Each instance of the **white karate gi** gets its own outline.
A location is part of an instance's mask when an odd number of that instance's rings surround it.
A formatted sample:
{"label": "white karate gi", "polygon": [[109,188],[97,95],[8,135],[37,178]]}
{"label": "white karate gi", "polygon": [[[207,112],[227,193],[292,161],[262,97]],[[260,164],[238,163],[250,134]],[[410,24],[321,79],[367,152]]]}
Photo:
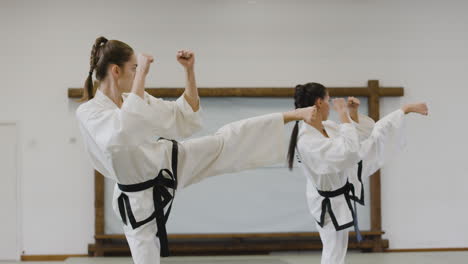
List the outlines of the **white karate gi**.
{"label": "white karate gi", "polygon": [[317,225],[323,245],[322,258],[321,264],[343,264],[347,250],[348,240],[348,233],[346,229],[353,226],[353,215],[346,200],[344,195],[330,198],[330,206],[335,219],[326,210],[324,221],[320,227],[323,197],[316,190],[327,191],[333,191],[342,187],[349,181],[354,187],[357,200],[361,198],[362,185],[357,176],[358,164],[362,160],[362,179],[367,178],[379,169],[388,159],[390,154],[404,147],[403,129],[404,125],[404,114],[402,110],[397,110],[386,116],[376,123],[371,118],[361,115],[359,117],[359,124],[354,122],[350,123],[338,124],[332,121],[324,121],[323,124],[330,138],[325,137],[317,129],[303,122],[299,130],[297,146],[298,154],[301,161],[301,167],[307,179],[306,194],[310,212],[317,221]]}
{"label": "white karate gi", "polygon": [[[77,108],[77,116],[85,145],[91,159],[93,167],[106,177],[110,178],[121,184],[135,184],[154,179],[161,169],[171,169],[172,141],[156,140],[160,137],[171,139],[178,139],[190,136],[201,127],[200,111],[194,112],[183,96],[172,102],[155,98],[145,92],[145,100],[132,93],[123,95],[124,101],[120,109],[105,95],[98,90],[94,98]],[[225,125],[213,135],[185,141],[178,144],[178,190],[212,176],[284,162],[286,150],[284,139],[285,133],[283,114],[277,113],[243,120]],[[160,242],[156,236],[157,228],[156,221],[154,220],[134,229],[128,224],[124,226],[124,232],[130,247],[134,263],[139,264],[160,263]],[[133,214],[138,222],[155,212],[152,189],[138,192],[124,192],[129,198]],[[120,219],[119,209],[116,202],[122,191],[116,186],[114,192],[114,210]]]}

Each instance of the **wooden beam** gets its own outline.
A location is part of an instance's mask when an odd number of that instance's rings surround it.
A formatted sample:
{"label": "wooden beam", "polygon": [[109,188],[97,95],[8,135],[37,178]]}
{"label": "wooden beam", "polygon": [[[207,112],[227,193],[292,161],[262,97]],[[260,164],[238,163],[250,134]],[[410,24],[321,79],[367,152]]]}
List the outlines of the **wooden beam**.
{"label": "wooden beam", "polygon": [[[244,239],[265,238],[312,238],[310,237],[319,238],[319,232],[294,232],[292,233],[229,233],[207,234],[169,234],[168,238],[173,240],[182,239],[223,239],[240,238]],[[96,240],[112,239],[121,240],[125,240],[125,235],[121,234],[106,234],[102,235],[95,235]],[[363,231],[360,233],[364,236],[380,236],[386,233],[382,231]],[[356,237],[355,232],[350,232],[349,235],[351,237]]]}
{"label": "wooden beam", "polygon": [[[286,87],[270,88],[266,87],[260,88],[252,88],[247,87],[243,88],[200,88],[198,89],[200,97],[294,97],[294,88]],[[368,87],[331,87],[328,88],[330,95],[335,97],[350,96],[362,97],[370,95]],[[146,91],[153,96],[161,98],[165,98],[178,97],[182,95],[184,91],[184,88],[147,88]],[[379,95],[384,96],[403,96],[403,88],[399,87],[390,87],[388,88],[379,89]],[[68,98],[81,98],[84,90],[80,88],[68,88]]]}
{"label": "wooden beam", "polygon": [[[74,257],[72,258],[81,257],[88,257],[88,255],[82,254],[68,254],[64,255],[21,255],[21,261],[64,261],[69,258]],[[385,249],[384,252],[389,253],[398,253],[421,252],[453,252],[468,251],[467,247],[463,248],[422,248],[400,249]],[[120,249],[116,247],[106,252],[125,252],[126,254],[130,254],[128,247],[120,246]],[[90,244],[90,250],[95,250],[95,246]],[[357,245],[351,243],[350,247],[351,249]],[[178,252],[181,254],[184,252]]]}
{"label": "wooden beam", "polygon": [[393,253],[412,252],[439,252],[458,251],[468,251],[468,247],[460,248],[422,248],[402,249],[387,249],[383,251],[385,252]]}
{"label": "wooden beam", "polygon": [[[358,87],[352,88],[353,87],[347,88],[343,87],[339,88],[334,88],[330,87],[332,88],[327,88],[329,91],[330,96],[335,97],[345,97],[349,96],[362,97],[368,97],[371,95],[369,90],[368,87],[362,88]],[[392,97],[403,96],[405,90],[401,87],[388,87],[386,88],[382,88],[378,90],[380,96]]]}
{"label": "wooden beam", "polygon": [[[207,242],[193,241],[188,241],[172,242],[169,244],[171,255],[176,256],[190,255],[194,256],[199,255],[221,255],[244,254],[267,254],[276,251],[291,251],[318,250],[322,249],[322,244],[319,238],[311,240],[296,239],[288,240],[238,240],[212,240]],[[104,245],[98,249],[96,245],[92,244],[88,246],[90,253],[99,250],[104,251],[104,255],[130,255],[130,251],[127,244],[117,243],[110,243]],[[371,250],[374,246],[373,239],[365,239],[359,243],[354,240],[350,240],[348,244],[349,249]],[[383,240],[384,248],[388,248],[388,240]]]}

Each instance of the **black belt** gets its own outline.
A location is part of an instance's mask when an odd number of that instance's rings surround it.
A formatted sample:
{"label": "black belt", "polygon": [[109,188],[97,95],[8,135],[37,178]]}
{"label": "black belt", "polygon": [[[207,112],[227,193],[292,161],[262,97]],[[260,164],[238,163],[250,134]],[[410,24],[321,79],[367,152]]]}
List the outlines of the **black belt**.
{"label": "black belt", "polygon": [[[172,207],[172,203],[175,196],[175,191],[177,187],[177,174],[178,152],[178,143],[174,140],[170,140],[172,143],[172,172],[167,169],[161,169],[155,178],[141,183],[128,185],[118,184],[119,188],[122,192],[118,199],[119,210],[122,220],[125,225],[127,224],[126,215],[127,215],[133,230],[155,219],[156,219],[158,232],[155,236],[159,237],[161,248],[160,254],[163,258],[169,256],[169,251],[166,227],[166,224]],[[153,199],[155,211],[147,218],[141,221],[136,221],[130,205],[129,198],[124,192],[137,192],[149,189],[153,187]],[[168,204],[169,206],[165,214],[164,209]],[[168,189],[173,189],[172,194]]]}
{"label": "black belt", "polygon": [[[337,190],[331,191],[325,191],[317,190],[319,194],[323,197],[321,213],[320,220],[318,223],[323,228],[326,212],[328,211],[331,219],[337,231],[338,230],[342,230],[352,226],[354,226],[358,242],[362,241],[362,237],[359,228],[358,223],[358,219],[356,207],[357,207],[356,203],[364,204],[364,190],[362,180],[362,160],[358,164],[358,179],[361,184],[361,196],[359,200],[355,194],[355,190],[354,185],[347,181],[345,185]],[[349,208],[353,217],[353,221],[346,224],[340,226],[332,210],[330,198],[336,197],[341,195],[344,195]],[[354,202],[354,209],[351,204],[351,200],[355,201]]]}

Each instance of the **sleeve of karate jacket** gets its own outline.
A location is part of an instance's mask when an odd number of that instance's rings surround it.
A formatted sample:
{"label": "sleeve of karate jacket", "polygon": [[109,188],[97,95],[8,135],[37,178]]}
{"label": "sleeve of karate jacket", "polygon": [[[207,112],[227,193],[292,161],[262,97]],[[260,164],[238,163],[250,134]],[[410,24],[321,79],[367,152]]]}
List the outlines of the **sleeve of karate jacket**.
{"label": "sleeve of karate jacket", "polygon": [[363,162],[363,177],[367,177],[371,175],[383,166],[393,156],[405,147],[406,141],[404,134],[404,112],[400,109],[389,114],[377,122],[369,138],[362,142],[360,147],[359,154]]}
{"label": "sleeve of karate jacket", "polygon": [[200,130],[202,127],[201,108],[195,113],[183,95],[181,96],[175,101],[168,101],[157,98],[154,97],[145,92],[145,100],[148,107],[145,105],[134,104],[139,108],[134,110],[144,113],[154,126],[156,135],[170,139],[180,139],[189,137]]}
{"label": "sleeve of karate jacket", "polygon": [[362,142],[368,138],[369,138],[375,125],[375,121],[371,118],[365,115],[359,114],[359,123],[356,122],[350,118],[352,123],[355,125],[358,134],[359,140],[359,142]]}
{"label": "sleeve of karate jacket", "polygon": [[183,97],[179,98],[176,102],[169,102],[154,98],[145,95],[145,101],[134,93],[130,93],[122,105],[121,109],[109,109],[102,111],[96,111],[86,108],[77,110],[77,116],[83,126],[93,138],[101,150],[109,152],[115,152],[122,148],[138,147],[142,143],[152,137],[163,137],[172,139],[176,138],[187,137],[201,128],[201,124],[200,111],[194,112]]}
{"label": "sleeve of karate jacket", "polygon": [[355,127],[352,124],[346,123],[339,126],[339,136],[332,138],[328,138],[307,133],[300,136],[297,145],[300,155],[301,161],[311,168],[316,174],[321,174],[337,173],[355,165],[359,162],[359,157],[358,153],[359,147],[358,135]]}

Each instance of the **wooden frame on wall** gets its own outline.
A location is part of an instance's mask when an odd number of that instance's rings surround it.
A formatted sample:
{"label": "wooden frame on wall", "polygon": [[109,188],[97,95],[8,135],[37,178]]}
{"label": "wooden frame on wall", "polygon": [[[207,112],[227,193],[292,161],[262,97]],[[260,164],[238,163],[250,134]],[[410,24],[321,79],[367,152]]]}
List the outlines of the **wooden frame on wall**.
{"label": "wooden frame on wall", "polygon": [[[234,234],[185,234],[169,235],[170,249],[172,255],[209,255],[232,254],[257,254],[275,251],[308,250],[321,249],[322,246],[318,232],[306,232],[304,233],[256,233]],[[88,248],[89,255],[95,256],[116,255],[129,255],[130,252],[124,235],[113,235],[105,234],[104,221],[104,177],[95,170],[95,244],[90,244]],[[363,240],[360,244],[356,241],[354,232],[351,231],[349,248],[375,252],[381,252],[388,247],[388,240],[381,239],[383,235],[381,213],[381,191],[380,170],[370,177],[370,193],[371,207],[370,220],[371,226],[370,230],[362,231]],[[380,97],[396,97],[404,95],[404,89],[400,87],[380,87],[378,80],[369,80],[366,87],[332,87],[328,88],[330,96],[345,96],[368,97],[368,112],[370,117],[377,121],[380,117]],[[295,88],[199,88],[200,97],[293,97]],[[184,88],[147,88],[147,92],[156,97],[177,97],[183,94]],[[68,91],[68,98],[81,98],[84,89],[71,87]]]}

